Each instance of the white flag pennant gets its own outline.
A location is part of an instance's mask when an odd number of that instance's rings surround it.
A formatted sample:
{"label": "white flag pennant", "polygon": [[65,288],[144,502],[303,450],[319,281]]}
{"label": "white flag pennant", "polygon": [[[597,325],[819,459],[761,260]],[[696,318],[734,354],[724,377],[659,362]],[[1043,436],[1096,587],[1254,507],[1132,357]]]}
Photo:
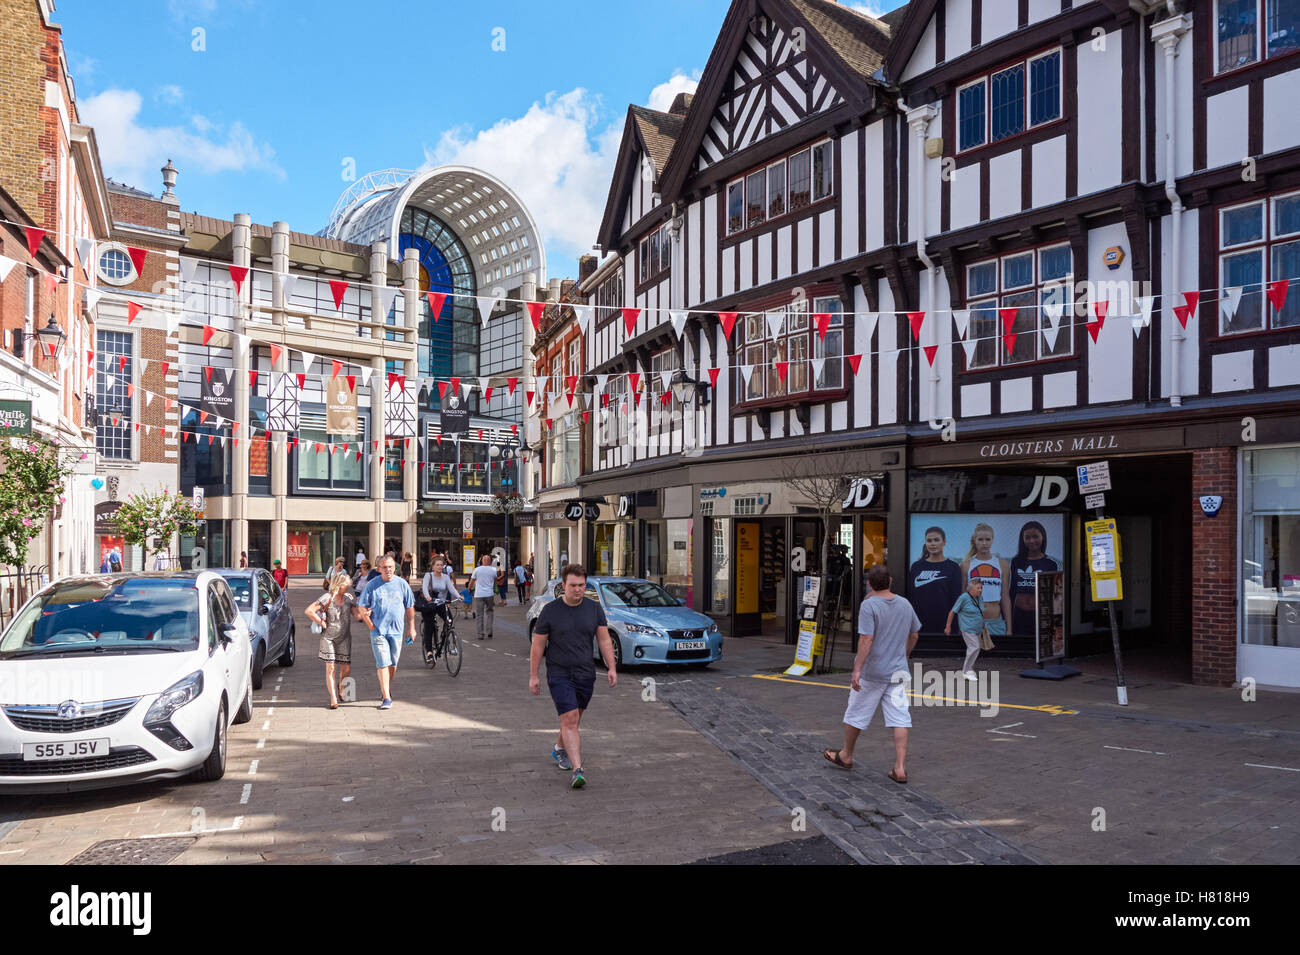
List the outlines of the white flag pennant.
{"label": "white flag pennant", "polygon": [[180,324],[180,316],[173,312],[167,312],[164,317],[168,337],[177,332]]}
{"label": "white flag pennant", "polygon": [[95,242],[93,238],[80,237],[76,241],[76,245],[77,253],[82,263],[83,270],[88,277],[90,275],[91,259],[95,246]]}
{"label": "white flag pennant", "polygon": [[300,351],[302,358],[304,371],[304,375],[310,373],[311,367],[316,359],[316,355],[304,351]]}
{"label": "white flag pennant", "polygon": [[1059,324],[1063,310],[1063,303],[1059,302],[1050,302],[1043,305],[1044,312],[1047,316],[1050,327],[1055,331]]}
{"label": "white flag pennant", "polygon": [[183,283],[192,283],[194,280],[198,263],[197,259],[182,256],[180,259],[180,272]]}
{"label": "white flag pennant", "polygon": [[747,387],[755,366],[752,364],[740,364],[738,368],[746,386]]}
{"label": "white flag pennant", "polygon": [[106,374],[104,378],[105,386],[106,390],[110,390],[114,387],[116,379],[114,375]]}
{"label": "white flag pennant", "polygon": [[153,393],[149,391],[144,391],[145,399],[145,406],[148,407],[150,406],[153,398]]}
{"label": "white flag pennant", "polygon": [[142,377],[147,370],[149,359],[143,358],[139,358],[140,366],[140,372]]}
{"label": "white flag pennant", "polygon": [[671,388],[672,370],[662,370],[660,373],[660,378],[662,390],[666,392]]}
{"label": "white flag pennant", "polygon": [[[103,293],[95,289],[89,288],[85,288],[85,297],[87,309],[93,311],[102,297]],[[0,274],[0,281],[3,281],[3,274]],[[0,273],[3,273],[4,269],[0,267]]]}
{"label": "white flag pennant", "polygon": [[[963,338],[960,342],[965,354],[966,366],[969,369],[973,361],[974,353],[978,343],[978,340]],[[1048,333],[1045,330],[1044,335]]]}
{"label": "white flag pennant", "polygon": [[588,305],[574,305],[573,309],[577,318],[580,334],[585,336],[592,320],[594,312],[594,306]]}
{"label": "white flag pennant", "polygon": [[686,311],[671,310],[669,314],[676,338],[680,338],[683,333],[688,314]]}
{"label": "white flag pennant", "polygon": [[251,341],[251,336],[235,333],[235,337],[238,350],[237,353],[242,355],[247,354]]}
{"label": "white flag pennant", "polygon": [[1147,324],[1140,316],[1132,316],[1131,323],[1135,338],[1140,337],[1141,331]]}
{"label": "white flag pennant", "polygon": [[1145,327],[1150,325],[1153,306],[1155,297],[1151,296],[1139,297],[1135,296],[1134,300],[1138,307],[1142,324]]}
{"label": "white flag pennant", "polygon": [[373,369],[367,365],[362,365],[360,369],[363,386],[368,386],[371,377],[373,373]]}
{"label": "white flag pennant", "polygon": [[610,376],[607,374],[599,374],[595,376],[597,386],[596,390],[599,394],[604,392]]}
{"label": "white flag pennant", "polygon": [[813,381],[814,387],[821,380],[826,360],[825,358],[814,358],[810,360],[812,369]]}
{"label": "white flag pennant", "polygon": [[868,312],[863,314],[863,318],[862,327],[864,335],[864,341],[869,343],[878,322],[879,313],[875,312]]}
{"label": "white flag pennant", "polygon": [[486,328],[493,312],[498,304],[504,296],[500,293],[492,297],[478,296],[478,305],[481,317],[482,327]]}
{"label": "white flag pennant", "polygon": [[385,322],[397,295],[400,290],[395,287],[385,285],[378,287],[372,287],[372,295],[378,298],[379,310],[375,312],[372,304],[372,322]]}
{"label": "white flag pennant", "polygon": [[773,338],[778,337],[781,333],[784,322],[784,313],[781,311],[776,311],[768,314],[766,318],[769,335]]}
{"label": "white flag pennant", "polygon": [[299,278],[291,273],[277,273],[281,285],[283,300],[286,306],[288,305],[292,296],[293,290]]}
{"label": "white flag pennant", "polygon": [[1227,287],[1223,289],[1224,297],[1221,301],[1221,306],[1225,312],[1228,319],[1234,318],[1239,306],[1243,291],[1242,287]]}
{"label": "white flag pennant", "polygon": [[485,395],[489,386],[490,379],[486,377],[480,377],[477,379],[478,383],[478,387],[481,393]]}
{"label": "white flag pennant", "polygon": [[[1042,332],[1043,338],[1048,352],[1054,351],[1059,332],[1059,313],[1054,323],[1050,319],[1047,325],[1043,327]],[[969,367],[971,350],[968,350],[967,357],[967,363]],[[967,344],[963,340],[963,345]]]}
{"label": "white flag pennant", "polygon": [[11,270],[18,264],[18,260],[2,255],[0,255],[0,282],[3,282],[8,276]]}
{"label": "white flag pennant", "polygon": [[953,310],[952,315],[959,339],[963,339],[966,337],[969,323],[970,313],[969,309]]}

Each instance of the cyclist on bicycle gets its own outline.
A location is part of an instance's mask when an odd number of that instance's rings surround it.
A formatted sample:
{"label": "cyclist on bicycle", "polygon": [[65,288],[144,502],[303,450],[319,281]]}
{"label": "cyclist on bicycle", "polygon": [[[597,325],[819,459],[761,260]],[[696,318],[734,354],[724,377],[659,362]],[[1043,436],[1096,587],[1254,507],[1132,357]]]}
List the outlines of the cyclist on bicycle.
{"label": "cyclist on bicycle", "polygon": [[454,579],[445,569],[445,563],[442,558],[435,558],[432,570],[425,574],[422,583],[422,593],[427,603],[423,612],[423,647],[426,664],[435,664],[434,641],[435,631],[440,620],[444,635],[450,623],[450,604],[462,599],[455,587]]}

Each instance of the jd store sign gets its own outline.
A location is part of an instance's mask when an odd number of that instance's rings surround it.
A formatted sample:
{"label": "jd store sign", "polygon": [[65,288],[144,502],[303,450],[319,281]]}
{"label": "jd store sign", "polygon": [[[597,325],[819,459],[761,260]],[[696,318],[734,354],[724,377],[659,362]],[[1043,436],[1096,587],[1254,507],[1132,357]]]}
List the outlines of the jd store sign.
{"label": "jd store sign", "polygon": [[884,508],[886,504],[887,477],[883,474],[879,476],[851,478],[848,491],[842,503],[842,511],[851,511]]}

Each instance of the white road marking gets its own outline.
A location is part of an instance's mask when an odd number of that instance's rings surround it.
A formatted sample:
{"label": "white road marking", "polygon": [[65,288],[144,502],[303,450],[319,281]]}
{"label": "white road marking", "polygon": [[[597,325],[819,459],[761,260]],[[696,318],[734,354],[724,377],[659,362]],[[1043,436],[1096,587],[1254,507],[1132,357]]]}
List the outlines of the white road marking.
{"label": "white road marking", "polygon": [[1133,752],[1154,755],[1169,755],[1168,753],[1156,751],[1152,751],[1107,745],[1102,748],[1121,751]]}
{"label": "white road marking", "polygon": [[267,719],[264,722],[261,728],[264,731],[269,729],[271,720]]}
{"label": "white road marking", "polygon": [[274,707],[269,707],[267,710],[267,715],[268,717],[273,715],[274,713]]}
{"label": "white road marking", "polygon": [[1008,729],[1024,725],[1022,721],[1010,724],[1007,724],[1001,727],[989,729],[987,732],[1008,736],[1012,736],[1026,738],[1037,738],[1037,736],[1029,734],[1004,732]]}
{"label": "white road marking", "polygon": [[255,759],[251,761],[250,766],[248,771],[248,775],[255,775],[258,769],[259,761]]}
{"label": "white road marking", "polygon": [[251,795],[252,785],[253,784],[249,783],[243,786],[240,799],[240,804],[245,805],[248,803]]}
{"label": "white road marking", "polygon": [[346,797],[342,797],[342,802],[351,802],[356,798],[353,796],[348,796]]}
{"label": "white road marking", "polygon": [[22,853],[26,851],[25,849],[16,849],[14,850],[8,850],[0,851],[0,855],[14,854],[18,854]]}
{"label": "white road marking", "polygon": [[271,699],[271,703],[278,702],[278,697],[274,695],[273,695]]}
{"label": "white road marking", "polygon": [[263,736],[263,738],[259,739],[256,745],[256,749],[263,749],[265,745],[266,740]]}
{"label": "white road marking", "polygon": [[506,656],[512,657],[516,657],[517,655],[513,653],[507,651],[503,651]]}
{"label": "white road marking", "polygon": [[1260,764],[1246,763],[1244,765],[1256,768],[1265,768],[1283,771],[1300,772],[1300,768],[1294,768],[1281,766],[1277,766],[1265,764]]}

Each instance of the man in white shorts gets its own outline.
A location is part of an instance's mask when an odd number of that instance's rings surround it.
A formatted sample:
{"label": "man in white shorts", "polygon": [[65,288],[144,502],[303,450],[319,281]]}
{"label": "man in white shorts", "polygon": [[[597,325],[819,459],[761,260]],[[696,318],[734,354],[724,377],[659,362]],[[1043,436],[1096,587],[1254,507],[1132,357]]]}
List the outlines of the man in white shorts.
{"label": "man in white shorts", "polygon": [[869,725],[878,706],[883,706],[885,725],[893,730],[896,759],[888,777],[901,785],[907,782],[905,761],[910,724],[907,689],[907,668],[908,658],[917,641],[921,623],[909,601],[891,592],[892,580],[885,566],[877,565],[867,573],[872,595],[862,602],[859,617],[859,642],[851,679],[851,690],[844,718],[844,746],[841,750],[825,749],[823,756],[838,767],[852,770],[854,749],[861,731]]}

